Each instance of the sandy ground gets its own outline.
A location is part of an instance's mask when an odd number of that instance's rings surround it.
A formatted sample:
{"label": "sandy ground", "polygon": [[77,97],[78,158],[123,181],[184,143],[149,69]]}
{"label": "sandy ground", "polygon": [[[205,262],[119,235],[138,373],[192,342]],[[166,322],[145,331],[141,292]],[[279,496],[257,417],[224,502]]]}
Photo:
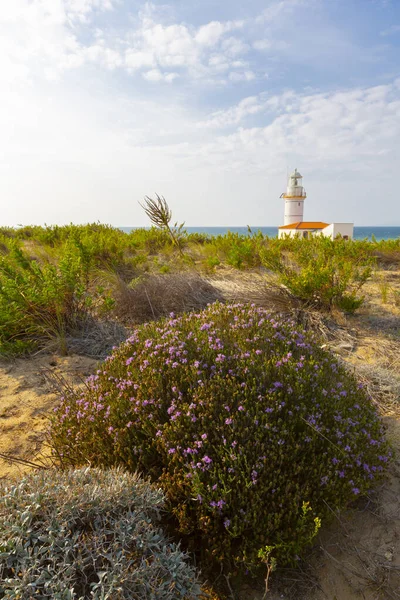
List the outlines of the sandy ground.
{"label": "sandy ground", "polygon": [[[48,426],[48,416],[57,403],[58,394],[54,390],[54,385],[60,377],[72,384],[78,385],[89,375],[93,372],[96,366],[96,361],[87,357],[77,356],[68,356],[64,357],[44,355],[34,358],[0,362],[0,478],[18,476],[31,468],[22,461],[30,461],[39,464],[47,454],[45,443],[45,431]],[[10,462],[4,459],[4,455],[10,455],[14,460]],[[22,463],[14,462],[21,459]]]}
{"label": "sandy ground", "polygon": [[[390,468],[387,480],[380,489],[375,491],[351,510],[334,518],[334,522],[323,530],[316,545],[300,570],[279,573],[272,582],[271,590],[266,597],[271,600],[285,599],[290,600],[400,600],[400,308],[393,303],[390,289],[400,290],[400,272],[388,272],[383,274],[389,286],[389,293],[386,302],[382,296],[382,273],[367,286],[367,303],[356,316],[339,318],[339,334],[327,344],[352,367],[367,386],[378,406],[397,456]],[[61,378],[77,386],[96,369],[96,360],[80,356],[41,355],[34,358],[0,362],[0,478],[15,477],[32,468],[23,461],[39,462],[48,455],[44,442],[49,414],[58,401],[54,385]],[[236,588],[235,593],[240,600],[262,600],[264,589],[259,585]],[[10,462],[4,459],[4,454],[22,462]]]}

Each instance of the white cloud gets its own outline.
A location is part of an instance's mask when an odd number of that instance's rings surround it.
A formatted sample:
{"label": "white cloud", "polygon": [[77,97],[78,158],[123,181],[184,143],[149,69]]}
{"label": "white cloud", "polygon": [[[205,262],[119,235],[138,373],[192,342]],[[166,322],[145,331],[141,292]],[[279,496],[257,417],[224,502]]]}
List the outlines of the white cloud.
{"label": "white cloud", "polygon": [[400,24],[396,24],[380,32],[380,35],[383,36],[388,36],[395,35],[399,33],[400,33]]}
{"label": "white cloud", "polygon": [[[146,12],[142,19],[140,26],[130,33],[128,37],[128,47],[125,51],[125,66],[132,71],[137,70],[150,66],[157,68],[160,72],[173,68],[179,68],[191,77],[197,79],[201,78],[210,79],[213,75],[230,69],[237,56],[245,54],[250,47],[241,40],[234,37],[227,37],[228,33],[243,27],[243,21],[231,22],[212,21],[197,28],[183,23],[179,24],[165,25],[154,20],[154,9]],[[159,81],[166,79],[160,76]]]}
{"label": "white cloud", "polygon": [[[92,14],[96,11],[112,11],[115,7],[118,0],[63,0],[65,7],[66,14],[69,19],[75,19],[83,23],[87,22]],[[59,0],[49,0],[56,3]]]}
{"label": "white cloud", "polygon": [[156,82],[165,81],[168,83],[172,83],[175,79],[179,77],[179,74],[172,72],[167,73],[163,73],[157,69],[153,69],[144,73],[143,72],[143,77],[147,80],[152,82]]}
{"label": "white cloud", "polygon": [[234,23],[230,22],[222,23],[218,21],[213,21],[209,23],[200,27],[195,35],[195,41],[199,44],[203,46],[213,47],[219,42],[222,36],[226,33],[235,29],[240,29],[243,25],[243,21]]}
{"label": "white cloud", "polygon": [[[147,221],[135,201],[156,191],[165,195],[177,217],[192,224],[280,223],[282,210],[279,195],[284,189],[287,162],[302,169],[309,194],[306,211],[310,218],[338,220],[357,219],[357,202],[364,206],[366,196],[381,198],[378,216],[371,201],[363,215],[363,224],[379,219],[399,219],[398,204],[385,204],[393,191],[392,182],[399,158],[398,140],[400,135],[400,84],[399,80],[387,85],[330,93],[300,94],[290,91],[276,96],[256,95],[248,97],[229,109],[204,119],[210,127],[195,128],[199,118],[194,110],[183,109],[164,96],[162,102],[140,101],[121,96],[110,87],[95,89],[55,87],[49,83],[40,93],[33,87],[27,104],[25,91],[9,93],[1,98],[0,124],[2,132],[0,143],[0,196],[13,200],[3,205],[2,223],[92,221],[99,219],[116,224],[144,225]],[[148,69],[146,75],[154,81],[163,76],[160,70]]]}
{"label": "white cloud", "polygon": [[257,40],[252,44],[254,49],[262,51],[265,50],[270,50],[272,46],[272,42],[270,40],[266,39],[260,39],[262,40]]}
{"label": "white cloud", "polygon": [[[229,109],[215,113],[201,125],[214,128],[235,127],[234,131],[227,135],[217,135],[204,154],[214,163],[225,164],[225,168],[238,167],[237,157],[242,157],[242,169],[261,169],[263,164],[268,164],[271,169],[279,169],[287,154],[297,156],[314,169],[320,164],[333,165],[334,171],[371,170],[371,165],[380,163],[380,157],[387,157],[390,162],[398,150],[396,141],[400,135],[400,79],[391,84],[325,94],[298,95],[293,92],[271,97],[264,95],[248,97]],[[246,120],[255,115],[267,124],[245,127]]]}
{"label": "white cloud", "polygon": [[224,53],[225,54],[230,57],[235,57],[241,55],[243,55],[247,53],[249,49],[249,45],[245,43],[241,40],[237,38],[233,37],[229,37],[222,42],[221,47]]}
{"label": "white cloud", "polygon": [[[281,18],[310,0],[275,0],[258,18],[242,20],[212,21],[197,27],[188,23],[171,22],[171,14],[165,19],[166,8],[146,3],[135,19],[127,20],[125,25],[117,30],[104,26],[103,31],[95,27],[97,13],[113,10],[120,6],[122,0],[15,0],[0,13],[0,28],[3,21],[4,34],[0,39],[0,62],[7,63],[6,70],[11,78],[20,72],[52,79],[62,78],[63,72],[84,67],[88,63],[108,70],[121,69],[132,75],[137,72],[142,75],[156,69],[164,74],[158,81],[172,81],[178,78],[170,74],[179,72],[179,80],[203,81],[208,83],[247,82],[263,75],[255,66],[250,50],[282,51],[282,44],[279,40],[253,39],[253,28],[270,27],[274,18]],[[224,79],[220,79],[223,72],[228,74]]]}
{"label": "white cloud", "polygon": [[243,72],[238,72],[234,71],[230,73],[229,74],[229,79],[234,82],[249,81],[253,81],[256,77],[255,73],[251,71],[248,70]]}
{"label": "white cloud", "polygon": [[[258,16],[256,18],[256,23],[262,24],[271,23],[282,16],[285,17],[291,14],[294,10],[304,8],[309,10],[313,4],[317,4],[320,0],[278,0],[270,3],[268,7]],[[290,21],[287,21],[287,26],[290,27]]]}

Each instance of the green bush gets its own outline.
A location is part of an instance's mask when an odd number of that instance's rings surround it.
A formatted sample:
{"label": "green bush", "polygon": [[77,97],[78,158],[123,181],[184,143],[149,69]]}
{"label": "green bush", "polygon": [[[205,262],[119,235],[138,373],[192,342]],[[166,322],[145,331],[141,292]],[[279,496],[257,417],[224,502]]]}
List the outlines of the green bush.
{"label": "green bush", "polygon": [[264,266],[277,273],[280,282],[284,285],[297,297],[319,308],[331,308],[335,306],[347,311],[352,312],[361,306],[365,298],[359,294],[362,287],[371,275],[373,261],[371,255],[371,247],[362,242],[353,242],[342,239],[331,240],[323,236],[318,236],[306,240],[296,239],[279,240],[262,249],[260,253]]}
{"label": "green bush", "polygon": [[0,256],[0,353],[18,353],[25,350],[31,350],[51,337],[62,336],[68,331],[76,327],[87,314],[85,303],[88,283],[88,266],[81,248],[71,238],[65,245],[60,256],[58,267],[50,263],[39,264],[37,260],[30,260],[16,242],[12,242],[8,255]]}
{"label": "green bush", "polygon": [[185,536],[191,550],[201,550],[205,565],[224,565],[227,570],[253,568],[267,552],[283,562],[293,559],[313,538],[322,520],[367,490],[381,475],[390,456],[376,412],[363,391],[338,362],[292,322],[272,318],[264,309],[241,305],[225,306],[216,302],[206,310],[143,325],[107,359],[95,375],[88,379],[85,390],[67,392],[53,418],[51,442],[55,456],[65,465],[89,464],[107,466],[122,465],[132,471],[141,470],[162,486],[178,532]]}
{"label": "green bush", "polygon": [[221,235],[214,238],[210,242],[217,255],[229,265],[237,269],[254,268],[261,264],[259,253],[264,241],[264,236],[260,233],[256,233],[252,235],[242,235],[228,231],[226,235]]}
{"label": "green bush", "polygon": [[1,484],[0,489],[0,598],[6,600],[66,600],[81,599],[194,600],[200,596],[193,569],[186,564],[185,557],[177,547],[168,542],[158,524],[159,516],[163,501],[162,493],[137,477],[117,470],[104,471],[87,469],[63,472],[49,471],[31,475],[14,484]]}
{"label": "green bush", "polygon": [[133,230],[128,234],[129,245],[132,249],[139,250],[143,250],[151,255],[156,254],[172,246],[172,241],[170,235],[165,231],[155,227],[151,227],[150,229],[146,229],[142,228]]}

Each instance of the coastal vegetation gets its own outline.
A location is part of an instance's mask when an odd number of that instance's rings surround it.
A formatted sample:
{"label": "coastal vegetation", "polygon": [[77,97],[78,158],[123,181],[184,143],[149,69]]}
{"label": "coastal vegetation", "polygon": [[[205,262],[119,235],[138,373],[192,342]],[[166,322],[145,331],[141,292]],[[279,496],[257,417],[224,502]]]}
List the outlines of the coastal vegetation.
{"label": "coastal vegetation", "polygon": [[[93,224],[84,226],[0,228],[0,354],[11,355],[28,353],[54,342],[64,354],[68,351],[69,341],[83,335],[91,338],[99,323],[107,323],[116,335],[116,323],[120,326],[117,336],[118,341],[124,337],[121,328],[136,322],[162,316],[173,310],[196,308],[196,289],[200,289],[202,297],[212,298],[210,280],[217,274],[225,273],[230,269],[261,273],[270,287],[282,286],[304,304],[326,310],[337,307],[350,312],[358,309],[363,303],[362,289],[375,264],[386,268],[400,263],[400,240],[374,241],[350,241],[313,238],[309,240],[268,238],[259,232],[242,235],[230,232],[223,236],[210,237],[203,234],[187,234],[183,228],[156,227],[133,230],[128,234],[106,225]],[[191,292],[180,297],[175,293],[176,307],[167,299],[175,286],[173,278],[178,276],[181,282],[186,278]],[[160,306],[160,296],[165,300],[165,307]],[[148,295],[148,288],[153,290],[153,299]],[[104,346],[103,355],[107,353],[109,346]]]}
{"label": "coastal vegetation", "polygon": [[[0,354],[7,359],[41,353],[82,354],[104,360],[82,387],[63,386],[61,403],[55,409],[48,434],[53,468],[1,489],[4,501],[0,508],[1,556],[8,556],[0,576],[0,598],[25,597],[33,584],[47,586],[49,597],[130,597],[131,590],[150,589],[162,579],[166,586],[153,598],[203,598],[186,556],[164,536],[159,524],[198,561],[204,574],[221,572],[228,578],[263,571],[268,576],[277,565],[297,564],[318,533],[335,514],[367,493],[383,477],[392,455],[371,395],[372,378],[359,368],[354,374],[326,346],[328,328],[365,310],[365,290],[374,276],[379,283],[380,305],[399,304],[399,290],[391,287],[391,274],[400,268],[400,240],[360,241],[266,237],[259,232],[211,237],[186,232],[183,225],[171,225],[171,213],[161,197],[144,205],[154,227],[127,232],[102,224],[9,228],[0,228]],[[142,546],[131,548],[129,539],[118,537],[126,526],[137,533],[136,513],[147,523]],[[127,595],[112,596],[120,578],[129,583]],[[70,596],[58,591],[57,574],[62,569]],[[87,497],[80,510],[76,501],[84,488]],[[60,553],[63,544],[77,552]],[[50,565],[44,582],[42,564]],[[48,535],[48,522],[57,525]],[[114,556],[115,543],[123,553]],[[138,471],[149,483],[137,478]],[[240,289],[232,284],[241,279]]]}
{"label": "coastal vegetation", "polygon": [[139,326],[86,383],[86,389],[66,392],[53,418],[50,439],[57,462],[64,467],[89,464],[101,467],[121,466],[132,472],[139,471],[148,475],[161,486],[166,496],[174,530],[187,539],[188,549],[197,551],[204,567],[223,567],[225,572],[256,570],[261,560],[277,560],[285,564],[294,560],[315,537],[321,522],[371,487],[380,478],[391,455],[375,410],[354,379],[309,335],[305,335],[295,322],[272,317],[264,309],[242,304],[226,305],[215,303],[203,311],[178,317],[173,314],[163,320]]}
{"label": "coastal vegetation", "polygon": [[115,470],[85,469],[71,471],[52,471],[40,472],[8,486],[0,485],[0,598],[7,600],[27,599],[54,600],[90,599],[198,600],[200,592],[194,569],[189,565],[183,552],[166,538],[159,524],[163,501],[162,492],[134,475]]}

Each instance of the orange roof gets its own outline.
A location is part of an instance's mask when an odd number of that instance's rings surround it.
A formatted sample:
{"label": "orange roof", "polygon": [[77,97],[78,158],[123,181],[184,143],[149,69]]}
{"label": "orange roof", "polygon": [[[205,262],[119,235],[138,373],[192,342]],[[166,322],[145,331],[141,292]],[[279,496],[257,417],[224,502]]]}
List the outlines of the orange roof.
{"label": "orange roof", "polygon": [[299,230],[308,229],[323,229],[329,225],[329,224],[322,222],[307,222],[303,221],[301,222],[296,222],[288,225],[280,226],[279,229],[295,229]]}

